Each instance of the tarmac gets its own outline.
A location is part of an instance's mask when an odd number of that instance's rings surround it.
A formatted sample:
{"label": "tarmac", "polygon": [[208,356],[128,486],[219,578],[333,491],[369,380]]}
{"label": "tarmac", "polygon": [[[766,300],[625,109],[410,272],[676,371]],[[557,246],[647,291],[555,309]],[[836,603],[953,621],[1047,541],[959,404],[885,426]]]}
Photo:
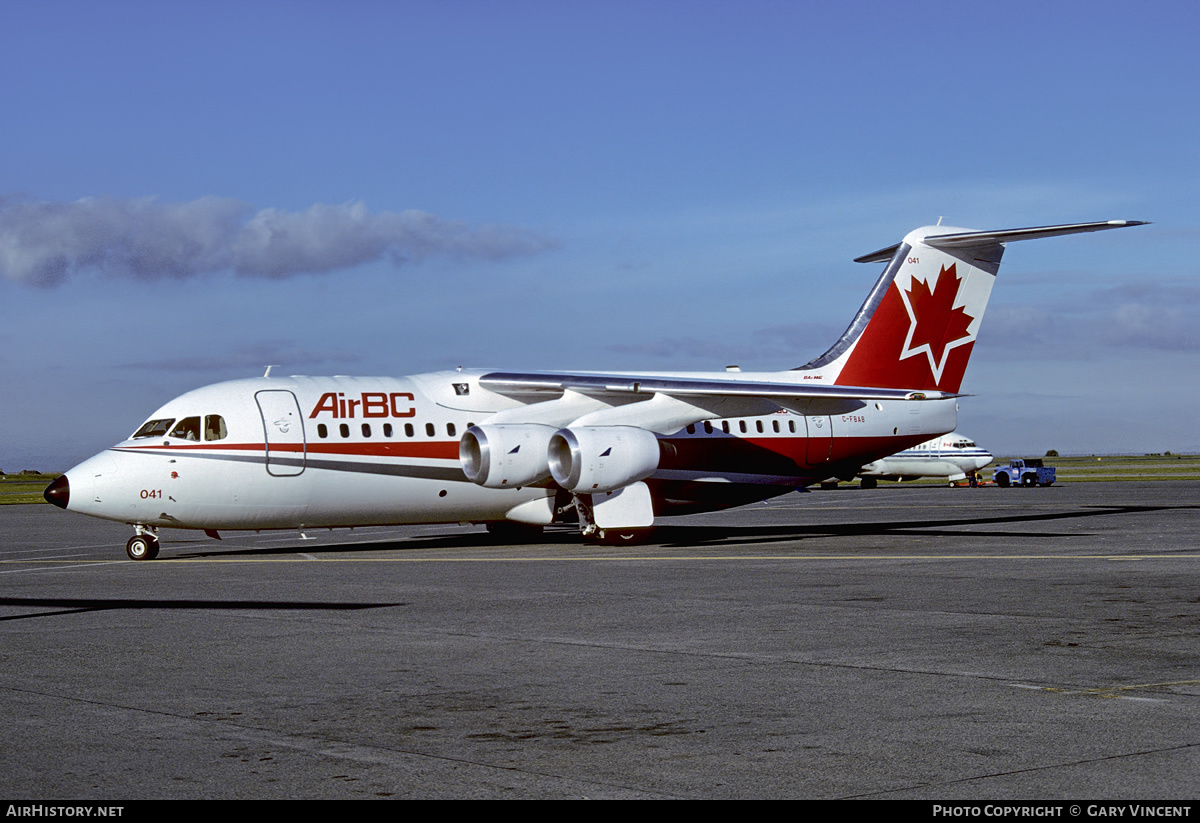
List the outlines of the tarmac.
{"label": "tarmac", "polygon": [[902,798],[927,800],[1194,799],[1200,796],[1200,481],[1062,484],[1033,490],[895,485],[800,493],[727,512],[666,520],[645,545],[614,548],[589,544],[568,530],[548,532],[540,544],[496,544],[477,526],[420,526],[309,533],[225,534],[219,543],[196,532],[165,532],[159,560],[132,563],[123,552],[132,529],[38,505],[0,506],[0,716],[7,739],[0,749],[0,797],[33,800],[112,800],[213,798]]}

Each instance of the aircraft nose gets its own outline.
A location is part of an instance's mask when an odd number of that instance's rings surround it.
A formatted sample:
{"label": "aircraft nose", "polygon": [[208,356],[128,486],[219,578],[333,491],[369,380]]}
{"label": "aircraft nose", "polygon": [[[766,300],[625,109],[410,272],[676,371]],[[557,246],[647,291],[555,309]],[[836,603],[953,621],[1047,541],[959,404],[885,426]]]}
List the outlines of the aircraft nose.
{"label": "aircraft nose", "polygon": [[64,474],[53,481],[44,491],[44,498],[50,503],[65,510],[68,506],[70,497],[70,488],[67,476]]}

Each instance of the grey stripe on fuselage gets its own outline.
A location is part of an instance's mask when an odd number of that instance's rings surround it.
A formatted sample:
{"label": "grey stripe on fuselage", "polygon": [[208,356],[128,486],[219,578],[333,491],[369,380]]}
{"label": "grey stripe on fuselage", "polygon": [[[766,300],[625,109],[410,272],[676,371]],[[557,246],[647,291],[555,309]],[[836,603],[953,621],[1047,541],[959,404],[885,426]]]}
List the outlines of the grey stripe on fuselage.
{"label": "grey stripe on fuselage", "polygon": [[[359,461],[348,461],[292,457],[282,457],[272,452],[271,465],[312,469],[407,477],[455,482],[469,482],[459,466],[445,467],[390,463],[378,463]],[[198,453],[187,453],[186,457],[210,460],[265,464],[265,455],[249,455]],[[116,449],[125,453],[130,453],[178,457],[180,452],[169,450],[133,450]]]}

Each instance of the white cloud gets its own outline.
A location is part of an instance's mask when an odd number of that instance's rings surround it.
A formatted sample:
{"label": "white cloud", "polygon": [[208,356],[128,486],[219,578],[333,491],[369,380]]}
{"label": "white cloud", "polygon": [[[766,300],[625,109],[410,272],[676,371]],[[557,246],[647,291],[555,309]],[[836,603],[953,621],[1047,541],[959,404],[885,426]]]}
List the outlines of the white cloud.
{"label": "white cloud", "polygon": [[371,214],[362,202],[337,205],[316,204],[299,213],[267,208],[256,213],[246,204],[229,198],[207,197],[184,203],[162,203],[154,198],[87,198],[68,203],[7,198],[0,198],[0,276],[13,281],[47,287],[59,285],[81,270],[96,269],[110,275],[145,280],[189,277],[226,270],[247,277],[285,278],[305,273],[326,273],[380,260],[398,265],[436,254],[490,260],[534,254],[554,246],[551,241],[516,227],[494,226],[473,227],[416,210]]}

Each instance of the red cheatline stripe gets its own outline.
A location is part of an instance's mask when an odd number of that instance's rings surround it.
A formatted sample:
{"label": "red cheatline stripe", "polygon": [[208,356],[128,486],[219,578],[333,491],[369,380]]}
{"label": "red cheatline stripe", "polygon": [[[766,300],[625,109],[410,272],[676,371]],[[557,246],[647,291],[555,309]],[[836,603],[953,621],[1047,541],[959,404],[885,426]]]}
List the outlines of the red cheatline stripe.
{"label": "red cheatline stripe", "polygon": [[[395,443],[309,443],[306,450],[310,454],[320,454],[354,456],[402,457],[459,460],[458,441],[433,441],[429,442]],[[139,451],[148,450],[164,450],[196,452],[213,451],[264,451],[264,443],[212,443],[190,444],[123,446],[121,450]],[[300,453],[305,450],[303,444],[289,444],[271,443],[270,450],[274,453],[287,452]]]}

